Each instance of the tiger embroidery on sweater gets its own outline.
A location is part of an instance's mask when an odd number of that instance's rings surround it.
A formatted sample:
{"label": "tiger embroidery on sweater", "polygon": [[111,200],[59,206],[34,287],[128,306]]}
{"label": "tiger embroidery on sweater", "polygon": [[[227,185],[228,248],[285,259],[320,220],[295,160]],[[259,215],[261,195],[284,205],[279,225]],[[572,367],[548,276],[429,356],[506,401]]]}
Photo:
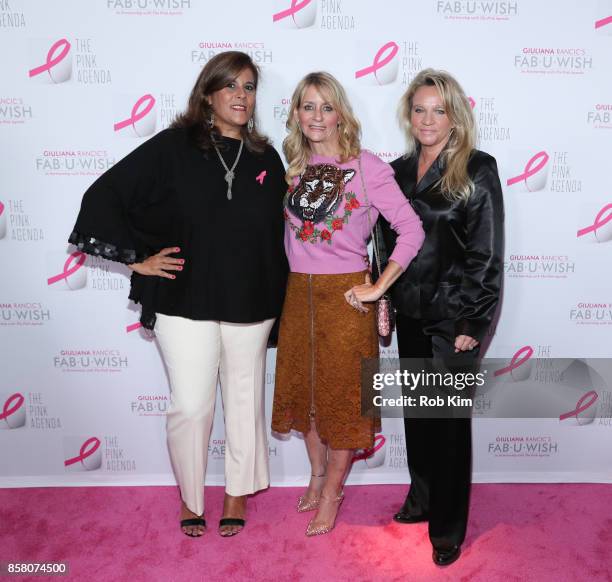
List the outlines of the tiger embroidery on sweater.
{"label": "tiger embroidery on sweater", "polygon": [[342,201],[346,184],[354,177],[356,171],[352,169],[342,169],[330,164],[319,164],[315,165],[308,165],[295,189],[288,193],[287,202],[287,208],[294,216],[302,221],[316,224],[323,221],[334,213]]}

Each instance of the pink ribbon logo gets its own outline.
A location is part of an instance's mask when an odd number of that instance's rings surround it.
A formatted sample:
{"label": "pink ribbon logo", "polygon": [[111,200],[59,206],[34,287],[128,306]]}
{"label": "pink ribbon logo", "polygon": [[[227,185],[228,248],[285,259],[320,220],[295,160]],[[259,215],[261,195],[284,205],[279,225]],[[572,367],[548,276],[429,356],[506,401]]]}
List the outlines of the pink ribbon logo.
{"label": "pink ribbon logo", "polygon": [[143,327],[141,323],[137,321],[137,323],[130,324],[126,326],[126,333],[130,333],[139,329],[143,328],[144,330],[145,337],[150,340],[152,340],[155,336],[155,335],[154,331]]}
{"label": "pink ribbon logo", "polygon": [[[399,51],[399,47],[396,42],[390,41],[381,47],[375,55],[372,65],[356,71],[355,76],[356,80],[370,74],[373,74],[379,84],[384,84],[378,77],[377,72],[391,62],[395,58]],[[384,81],[388,84],[392,79]]]}
{"label": "pink ribbon logo", "polygon": [[153,330],[146,328],[144,328],[140,322],[135,322],[137,323],[130,324],[126,326],[126,333],[130,333],[143,328],[145,337],[149,340],[155,339],[155,334]]}
{"label": "pink ribbon logo", "polygon": [[83,463],[83,461],[95,453],[101,445],[101,441],[96,437],[91,437],[82,444],[80,448],[79,455],[68,459],[64,461],[64,466],[70,466],[75,464],[79,462]]}
{"label": "pink ribbon logo", "polygon": [[7,420],[9,416],[15,414],[21,407],[24,403],[25,399],[23,395],[19,393],[15,393],[8,398],[5,403],[0,414],[0,420]]}
{"label": "pink ribbon logo", "polygon": [[590,408],[598,399],[598,393],[592,390],[583,395],[577,402],[575,409],[562,414],[558,417],[560,421],[570,418],[575,417],[578,421],[578,415],[583,412]]}
{"label": "pink ribbon logo", "polygon": [[[127,127],[131,126],[138,137],[143,137],[137,130],[135,124],[147,116],[151,111],[155,105],[156,101],[154,97],[149,94],[145,94],[136,101],[132,108],[130,117],[129,118],[114,124],[114,131],[116,132]],[[148,132],[143,134],[148,136]]]}
{"label": "pink ribbon logo", "polygon": [[264,170],[256,177],[256,181],[258,181],[262,186],[267,173],[267,172],[268,171]]}
{"label": "pink ribbon logo", "polygon": [[375,436],[374,442],[374,446],[371,448],[365,449],[364,448],[362,452],[354,454],[352,461],[353,463],[361,460],[365,460],[370,458],[385,445],[386,438],[381,434]]}
{"label": "pink ribbon logo", "polygon": [[592,232],[595,233],[599,229],[605,225],[612,221],[612,203],[606,205],[600,210],[596,216],[593,224],[587,227],[581,229],[577,231],[577,237],[581,237]]}
{"label": "pink ribbon logo", "polygon": [[62,273],[51,277],[47,279],[47,284],[51,285],[59,281],[67,279],[82,267],[86,260],[86,256],[83,252],[75,251],[69,255],[65,262]]}
{"label": "pink ribbon logo", "polygon": [[595,22],[595,28],[596,30],[601,28],[610,24],[612,24],[612,16],[608,16]]}
{"label": "pink ribbon logo", "polygon": [[[28,74],[30,78],[41,74],[45,72],[48,72],[50,78],[55,82],[51,74],[51,69],[53,68],[66,58],[71,48],[70,42],[67,39],[63,38],[54,43],[50,48],[47,54],[45,63],[30,70]],[[60,53],[56,54],[57,50]]]}
{"label": "pink ribbon logo", "polygon": [[289,8],[273,15],[273,23],[291,16],[294,23],[297,28],[298,24],[295,20],[295,14],[299,12],[308,6],[313,0],[292,0]]}
{"label": "pink ribbon logo", "polygon": [[549,155],[544,151],[540,151],[533,156],[527,163],[522,174],[508,179],[506,184],[510,186],[523,181],[528,190],[531,191],[527,183],[527,179],[533,176],[542,170],[546,165],[549,159]]}
{"label": "pink ribbon logo", "polygon": [[509,373],[513,370],[526,363],[530,359],[534,352],[531,346],[527,345],[519,349],[513,356],[508,366],[495,371],[494,374],[495,377],[505,374]]}

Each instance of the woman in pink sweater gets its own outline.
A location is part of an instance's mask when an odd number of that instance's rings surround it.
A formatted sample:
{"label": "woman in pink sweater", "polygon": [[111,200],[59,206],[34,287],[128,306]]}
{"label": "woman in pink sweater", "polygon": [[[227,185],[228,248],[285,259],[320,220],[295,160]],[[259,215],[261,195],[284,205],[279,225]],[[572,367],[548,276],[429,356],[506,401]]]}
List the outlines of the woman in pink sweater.
{"label": "woman in pink sweater", "polygon": [[[420,221],[396,183],[390,166],[371,153],[361,150],[359,123],[353,113],[343,88],[332,75],[320,72],[307,75],[298,85],[293,95],[287,123],[289,134],[282,145],[289,164],[286,176],[289,188],[285,201],[285,248],[289,260],[290,274],[279,334],[272,430],[281,434],[294,430],[304,434],[312,471],[308,489],[298,501],[298,512],[317,510],[305,533],[310,536],[328,533],[333,527],[339,506],[343,498],[342,488],[355,448],[371,448],[380,420],[361,415],[361,359],[378,357],[378,341],[373,304],[404,271],[420,249],[424,236]],[[399,235],[388,265],[375,284],[370,283],[367,241],[380,212]]]}

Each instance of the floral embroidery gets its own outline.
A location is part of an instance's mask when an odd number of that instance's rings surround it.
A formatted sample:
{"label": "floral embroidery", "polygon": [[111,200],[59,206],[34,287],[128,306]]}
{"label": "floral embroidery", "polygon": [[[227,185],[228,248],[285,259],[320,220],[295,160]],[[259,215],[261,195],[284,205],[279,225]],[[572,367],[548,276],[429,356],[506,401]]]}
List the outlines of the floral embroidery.
{"label": "floral embroidery", "polygon": [[338,218],[332,221],[332,225],[333,231],[340,230],[342,230],[343,226],[343,220]]}
{"label": "floral embroidery", "polygon": [[314,232],[314,224],[310,221],[305,221],[302,230],[303,233],[308,236],[312,235]]}
{"label": "floral embroidery", "polygon": [[[289,215],[286,208],[284,212],[285,219],[291,229],[295,234],[296,239],[313,244],[321,242],[326,242],[331,246],[331,240],[334,233],[343,229],[344,225],[348,224],[353,211],[359,208],[360,204],[354,192],[347,192],[343,194],[345,201],[343,216],[335,215],[326,216],[322,223],[327,228],[317,228],[314,222],[307,220],[303,222],[301,227],[291,222]],[[289,192],[294,190],[290,188]]]}

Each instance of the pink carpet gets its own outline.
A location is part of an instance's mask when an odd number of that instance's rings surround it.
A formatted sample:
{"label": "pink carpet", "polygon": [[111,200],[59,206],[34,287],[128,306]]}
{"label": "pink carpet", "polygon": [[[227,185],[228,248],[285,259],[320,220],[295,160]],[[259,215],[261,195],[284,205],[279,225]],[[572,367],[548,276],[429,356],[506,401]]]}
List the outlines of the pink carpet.
{"label": "pink carpet", "polygon": [[175,487],[68,488],[0,489],[0,561],[64,561],[69,563],[70,575],[49,580],[134,581],[252,580],[259,581],[429,581],[434,580],[533,581],[541,582],[612,581],[612,485],[575,484],[474,485],[470,525],[461,560],[443,570],[433,565],[425,524],[399,525],[389,519],[403,500],[405,486],[347,486],[346,498],[333,533],[308,540],[303,533],[310,514],[297,514],[293,509],[298,489],[273,488],[250,499],[247,528],[239,536],[224,540],[216,532],[222,501],[222,488],[207,487],[207,517],[210,530],[200,539],[189,539],[180,532],[177,519],[178,499]]}

